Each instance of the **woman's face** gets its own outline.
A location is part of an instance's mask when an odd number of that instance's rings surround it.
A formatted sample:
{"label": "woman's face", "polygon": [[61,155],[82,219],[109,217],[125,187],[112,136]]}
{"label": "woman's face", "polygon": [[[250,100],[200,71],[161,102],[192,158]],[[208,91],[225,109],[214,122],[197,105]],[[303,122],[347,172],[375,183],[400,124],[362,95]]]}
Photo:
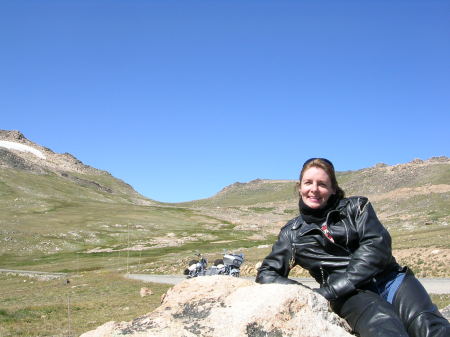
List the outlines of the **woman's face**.
{"label": "woman's face", "polygon": [[325,206],[330,196],[336,192],[332,186],[330,178],[326,172],[321,168],[313,166],[306,170],[303,174],[302,179],[300,183],[300,195],[304,203],[311,208],[318,209]]}

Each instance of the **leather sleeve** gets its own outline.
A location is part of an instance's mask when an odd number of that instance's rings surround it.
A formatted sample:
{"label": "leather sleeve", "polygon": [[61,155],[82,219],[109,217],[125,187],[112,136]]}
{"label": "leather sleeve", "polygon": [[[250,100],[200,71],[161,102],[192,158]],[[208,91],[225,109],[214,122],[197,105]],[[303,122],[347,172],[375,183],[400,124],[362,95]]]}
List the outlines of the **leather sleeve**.
{"label": "leather sleeve", "polygon": [[256,283],[270,283],[293,284],[300,284],[297,281],[287,278],[290,270],[289,265],[293,253],[291,244],[288,233],[290,229],[285,227],[281,231],[277,240],[274,244],[271,252],[263,261],[261,266],[258,270],[256,278]]}
{"label": "leather sleeve", "polygon": [[367,198],[357,198],[356,204],[351,207],[352,212],[348,215],[352,217],[359,239],[359,246],[353,253],[348,265],[345,273],[329,275],[328,285],[332,288],[337,297],[343,296],[352,292],[360,286],[368,282],[376,275],[383,271],[392,260],[391,241],[390,235],[378,219],[374,210]]}

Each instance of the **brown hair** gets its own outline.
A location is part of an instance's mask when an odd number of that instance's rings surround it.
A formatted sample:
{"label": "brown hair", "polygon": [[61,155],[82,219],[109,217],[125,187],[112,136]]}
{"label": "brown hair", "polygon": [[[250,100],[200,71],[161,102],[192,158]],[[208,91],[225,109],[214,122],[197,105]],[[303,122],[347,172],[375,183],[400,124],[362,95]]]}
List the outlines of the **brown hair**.
{"label": "brown hair", "polygon": [[326,172],[330,179],[333,188],[336,192],[335,193],[338,199],[339,200],[345,197],[345,193],[339,186],[337,181],[335,172],[333,164],[328,159],[322,158],[311,158],[304,163],[300,173],[299,181],[295,187],[300,188],[301,181],[304,173],[306,170],[312,167],[317,167],[322,169]]}

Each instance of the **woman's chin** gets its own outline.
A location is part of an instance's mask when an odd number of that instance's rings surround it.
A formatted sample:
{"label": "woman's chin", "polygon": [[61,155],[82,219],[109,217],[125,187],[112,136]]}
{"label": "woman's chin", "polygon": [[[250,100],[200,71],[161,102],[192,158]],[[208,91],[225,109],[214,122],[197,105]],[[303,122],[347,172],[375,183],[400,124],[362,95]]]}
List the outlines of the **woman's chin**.
{"label": "woman's chin", "polygon": [[318,203],[306,203],[307,206],[313,209],[318,209],[322,207],[322,204]]}

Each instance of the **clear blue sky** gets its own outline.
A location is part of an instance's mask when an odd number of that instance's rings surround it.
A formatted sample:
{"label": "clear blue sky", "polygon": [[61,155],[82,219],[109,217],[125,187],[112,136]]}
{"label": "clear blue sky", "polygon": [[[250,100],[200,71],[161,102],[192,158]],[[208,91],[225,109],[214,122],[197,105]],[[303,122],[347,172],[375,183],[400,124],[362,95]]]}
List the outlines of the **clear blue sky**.
{"label": "clear blue sky", "polygon": [[91,0],[2,0],[0,5],[0,129],[19,129],[29,139],[60,153],[69,152],[87,164],[110,172],[128,183],[145,196],[161,201],[175,202],[210,197],[228,184],[260,178],[275,179],[296,179],[302,162],[312,156],[329,157],[339,171],[365,168],[380,162],[394,164],[450,154],[450,2],[430,0],[325,1],[319,0],[259,0],[161,1],[143,0],[109,1]]}

